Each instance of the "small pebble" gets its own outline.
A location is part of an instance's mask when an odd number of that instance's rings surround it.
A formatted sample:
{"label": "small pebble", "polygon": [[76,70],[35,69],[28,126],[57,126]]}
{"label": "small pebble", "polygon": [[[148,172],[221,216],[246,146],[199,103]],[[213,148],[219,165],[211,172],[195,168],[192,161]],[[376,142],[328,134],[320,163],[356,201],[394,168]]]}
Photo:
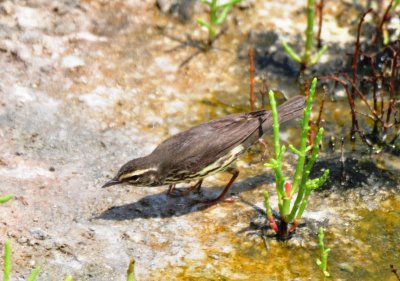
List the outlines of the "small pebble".
{"label": "small pebble", "polygon": [[30,231],[30,232],[33,237],[38,240],[45,240],[47,237],[48,236],[46,232],[45,232],[40,228],[36,228]]}
{"label": "small pebble", "polygon": [[344,271],[352,273],[354,272],[354,266],[350,265],[352,264],[345,263],[341,263],[340,265],[339,263],[339,268]]}

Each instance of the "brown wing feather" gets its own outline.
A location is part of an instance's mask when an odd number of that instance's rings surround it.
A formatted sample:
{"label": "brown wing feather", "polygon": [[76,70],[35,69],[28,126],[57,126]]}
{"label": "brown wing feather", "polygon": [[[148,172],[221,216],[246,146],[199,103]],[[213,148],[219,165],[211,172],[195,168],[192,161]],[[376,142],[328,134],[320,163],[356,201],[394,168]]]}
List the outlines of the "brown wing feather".
{"label": "brown wing feather", "polygon": [[167,159],[160,163],[160,167],[169,171],[170,175],[178,171],[196,172],[200,166],[202,168],[209,165],[235,147],[241,143],[254,132],[255,132],[270,114],[264,110],[256,112],[244,113],[227,116],[198,125],[176,135],[166,140],[157,147],[153,153],[159,153],[162,151],[167,154],[163,155],[162,159]]}

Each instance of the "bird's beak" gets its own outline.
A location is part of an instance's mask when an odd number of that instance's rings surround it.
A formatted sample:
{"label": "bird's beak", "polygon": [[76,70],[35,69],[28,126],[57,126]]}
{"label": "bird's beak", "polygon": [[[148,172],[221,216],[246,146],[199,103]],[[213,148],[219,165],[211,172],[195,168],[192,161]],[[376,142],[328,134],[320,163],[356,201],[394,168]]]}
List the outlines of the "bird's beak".
{"label": "bird's beak", "polygon": [[101,187],[104,188],[114,185],[121,183],[117,178],[114,178],[110,180]]}

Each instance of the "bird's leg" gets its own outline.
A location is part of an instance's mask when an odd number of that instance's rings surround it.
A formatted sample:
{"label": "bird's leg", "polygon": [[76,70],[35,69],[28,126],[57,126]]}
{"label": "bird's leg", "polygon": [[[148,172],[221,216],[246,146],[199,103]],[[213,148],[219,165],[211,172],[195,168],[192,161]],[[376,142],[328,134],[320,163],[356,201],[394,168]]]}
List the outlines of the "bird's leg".
{"label": "bird's leg", "polygon": [[203,179],[202,181],[202,179],[200,180],[194,185],[188,188],[181,193],[182,194],[176,195],[178,196],[182,196],[186,195],[191,192],[194,191],[199,191],[201,187]]}
{"label": "bird's leg", "polygon": [[174,194],[173,194],[175,190],[175,184],[171,184],[171,186],[170,184],[167,192],[167,196],[174,196]]}
{"label": "bird's leg", "polygon": [[181,192],[181,190],[175,188],[175,184],[171,184],[168,189],[167,194],[169,196],[177,197],[179,196],[183,196],[193,191],[199,191],[201,187],[202,183],[203,180],[201,179],[194,185],[186,189],[185,191]]}
{"label": "bird's leg", "polygon": [[266,142],[263,140],[265,139],[259,138],[258,142],[264,147],[264,151],[262,156],[261,159],[262,163],[266,158],[267,154],[267,147],[268,149]]}
{"label": "bird's leg", "polygon": [[198,191],[196,192],[200,191],[202,185],[203,179],[200,179],[195,185],[187,189],[189,190],[186,190],[189,192],[194,191]]}
{"label": "bird's leg", "polygon": [[210,200],[202,202],[202,203],[207,204],[214,204],[222,201],[223,202],[227,202],[231,203],[235,201],[233,198],[224,198],[224,197],[235,180],[239,174],[239,170],[238,170],[235,168],[230,167],[225,171],[232,174],[232,177],[222,192],[217,198]]}

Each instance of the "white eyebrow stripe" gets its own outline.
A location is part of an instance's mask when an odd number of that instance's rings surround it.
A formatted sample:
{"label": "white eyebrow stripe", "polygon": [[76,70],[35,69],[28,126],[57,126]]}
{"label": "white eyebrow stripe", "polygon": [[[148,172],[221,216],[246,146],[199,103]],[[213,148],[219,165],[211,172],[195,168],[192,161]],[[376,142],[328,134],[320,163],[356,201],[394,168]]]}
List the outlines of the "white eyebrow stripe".
{"label": "white eyebrow stripe", "polygon": [[127,174],[123,174],[120,178],[119,180],[122,180],[130,177],[142,175],[147,172],[150,171],[157,171],[157,167],[153,167],[149,168],[140,170],[137,170]]}

